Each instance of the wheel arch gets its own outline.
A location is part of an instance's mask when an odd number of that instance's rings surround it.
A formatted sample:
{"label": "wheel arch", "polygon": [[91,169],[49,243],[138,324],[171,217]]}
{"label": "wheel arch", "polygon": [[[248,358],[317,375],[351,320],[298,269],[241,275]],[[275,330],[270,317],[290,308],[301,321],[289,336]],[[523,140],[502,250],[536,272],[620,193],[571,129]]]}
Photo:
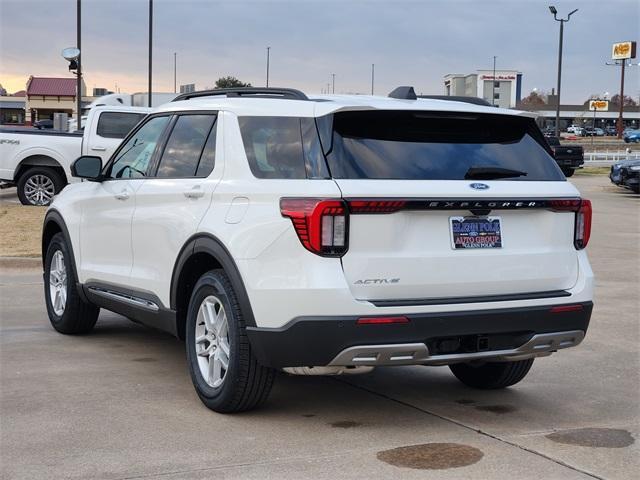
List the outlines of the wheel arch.
{"label": "wheel arch", "polygon": [[35,153],[27,156],[20,161],[14,172],[14,181],[17,182],[24,173],[31,167],[47,167],[55,169],[61,176],[65,184],[68,184],[68,179],[65,171],[61,163],[55,158],[46,154],[39,154]]}
{"label": "wheel arch", "polygon": [[[75,254],[69,233],[66,225],[61,214],[57,210],[50,208],[47,212],[43,221],[42,238],[41,243],[43,272],[45,269],[46,254],[50,242],[54,235],[61,233],[64,238],[71,255],[70,261],[74,274],[74,278],[79,279],[76,264],[76,259]],[[87,301],[82,288],[78,288],[78,292],[83,301]]]}
{"label": "wheel arch", "polygon": [[178,256],[174,266],[171,283],[170,298],[170,308],[176,312],[176,331],[179,338],[184,338],[187,311],[192,289],[201,275],[212,269],[222,269],[229,278],[237,297],[247,326],[255,326],[255,320],[246,289],[240,273],[234,260],[229,252],[219,239],[212,235],[201,233],[193,236],[185,243]]}

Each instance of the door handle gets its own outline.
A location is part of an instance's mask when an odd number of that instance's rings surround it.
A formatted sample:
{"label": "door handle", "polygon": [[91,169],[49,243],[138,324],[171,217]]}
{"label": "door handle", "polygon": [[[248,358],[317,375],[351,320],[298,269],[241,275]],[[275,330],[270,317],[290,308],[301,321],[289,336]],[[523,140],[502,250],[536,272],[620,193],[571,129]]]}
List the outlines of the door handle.
{"label": "door handle", "polygon": [[123,190],[123,191],[117,194],[115,194],[115,198],[119,200],[127,200],[129,197],[130,196],[128,191],[127,190]]}
{"label": "door handle", "polygon": [[93,150],[96,151],[106,151],[106,147],[99,146],[95,146],[90,148]]}
{"label": "door handle", "polygon": [[194,199],[196,198],[200,198],[204,196],[204,192],[198,184],[197,186],[195,186],[191,189],[184,192],[185,197]]}

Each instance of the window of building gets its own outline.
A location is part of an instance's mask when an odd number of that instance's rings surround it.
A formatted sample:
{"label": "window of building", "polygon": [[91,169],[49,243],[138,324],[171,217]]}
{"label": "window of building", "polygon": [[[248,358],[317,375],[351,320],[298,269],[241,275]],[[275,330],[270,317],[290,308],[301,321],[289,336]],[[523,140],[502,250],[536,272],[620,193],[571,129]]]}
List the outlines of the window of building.
{"label": "window of building", "polygon": [[496,92],[495,94],[494,92],[494,99],[500,99],[500,93]]}
{"label": "window of building", "polygon": [[494,88],[499,88],[500,86],[500,82],[498,81],[494,81]]}

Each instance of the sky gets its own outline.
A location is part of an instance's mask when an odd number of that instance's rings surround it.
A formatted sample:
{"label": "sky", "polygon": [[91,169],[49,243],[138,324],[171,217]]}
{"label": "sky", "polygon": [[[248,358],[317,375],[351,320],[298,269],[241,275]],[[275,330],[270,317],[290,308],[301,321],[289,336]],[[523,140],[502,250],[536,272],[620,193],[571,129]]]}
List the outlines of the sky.
{"label": "sky", "polygon": [[[548,92],[556,85],[559,25],[547,9],[552,1],[562,16],[579,7],[564,28],[562,103],[581,103],[593,94],[619,93],[621,69],[604,65],[611,57],[611,43],[637,39],[640,28],[640,4],[639,0],[496,0],[276,1],[154,0],[153,91],[173,92],[173,52],[177,53],[177,84],[195,83],[198,89],[212,86],[218,77],[231,75],[260,87],[266,82],[266,47],[270,47],[270,85],[297,88],[313,94],[326,90],[335,72],[335,93],[370,93],[371,65],[375,64],[375,94],[386,94],[398,85],[413,85],[419,94],[444,94],[443,76],[449,73],[471,73],[479,69],[492,69],[495,54],[497,68],[522,71],[524,96],[534,88]],[[148,0],[82,0],[82,64],[87,88],[101,87],[128,93],[147,91]],[[29,76],[72,76],[60,51],[76,44],[76,0],[0,0],[0,82],[10,93],[24,88]],[[640,95],[639,65],[627,69],[625,92],[637,100]]]}

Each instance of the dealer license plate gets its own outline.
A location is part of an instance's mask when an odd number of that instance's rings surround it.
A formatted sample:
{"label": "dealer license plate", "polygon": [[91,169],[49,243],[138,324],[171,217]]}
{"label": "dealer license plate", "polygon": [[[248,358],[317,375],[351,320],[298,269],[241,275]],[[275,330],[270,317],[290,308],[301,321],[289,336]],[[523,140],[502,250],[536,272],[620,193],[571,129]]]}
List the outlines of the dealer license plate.
{"label": "dealer license plate", "polygon": [[501,218],[493,216],[483,217],[467,217],[458,216],[454,217],[450,217],[450,225],[452,246],[455,249],[502,248]]}

